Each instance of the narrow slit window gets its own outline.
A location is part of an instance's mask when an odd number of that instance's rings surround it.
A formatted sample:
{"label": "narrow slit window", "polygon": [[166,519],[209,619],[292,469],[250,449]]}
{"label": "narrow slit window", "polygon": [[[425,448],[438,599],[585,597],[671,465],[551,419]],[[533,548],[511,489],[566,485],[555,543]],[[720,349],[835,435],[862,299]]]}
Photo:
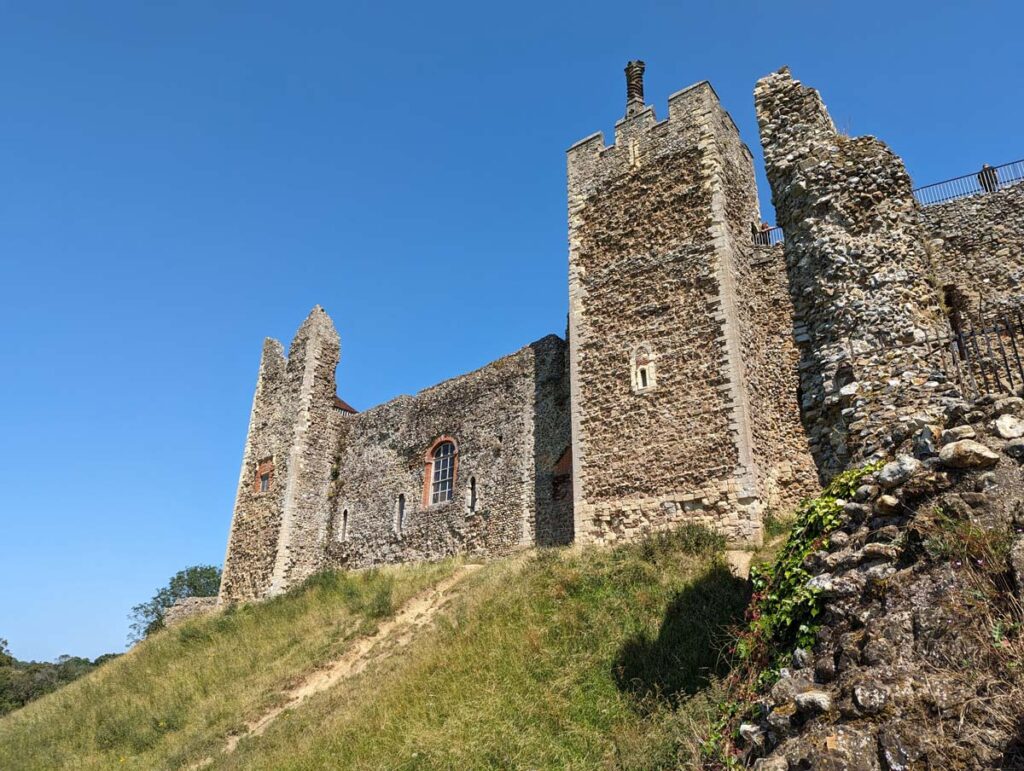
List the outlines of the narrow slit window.
{"label": "narrow slit window", "polygon": [[396,514],[396,532],[399,537],[401,537],[403,533],[405,509],[405,498],[404,494],[399,494],[397,501]]}
{"label": "narrow slit window", "polygon": [[476,510],[477,504],[477,486],[475,477],[471,477],[470,480],[469,503],[469,512],[473,514]]}
{"label": "narrow slit window", "polygon": [[259,492],[266,492],[269,490],[270,482],[270,472],[266,472],[261,474],[259,478]]}
{"label": "narrow slit window", "polygon": [[646,388],[648,385],[647,371],[646,368],[640,368],[639,371],[640,388]]}
{"label": "narrow slit window", "polygon": [[346,542],[348,533],[348,526],[349,512],[346,508],[342,513],[341,536],[341,540]]}
{"label": "narrow slit window", "polygon": [[431,488],[431,495],[430,499],[431,505],[451,500],[454,482],[455,460],[455,448],[454,443],[446,441],[438,445],[433,453]]}

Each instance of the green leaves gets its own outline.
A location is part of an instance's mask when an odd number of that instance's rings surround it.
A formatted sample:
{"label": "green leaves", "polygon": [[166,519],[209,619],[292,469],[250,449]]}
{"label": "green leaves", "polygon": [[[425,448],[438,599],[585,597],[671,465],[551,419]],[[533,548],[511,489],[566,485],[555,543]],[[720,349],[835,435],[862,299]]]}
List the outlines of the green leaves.
{"label": "green leaves", "polygon": [[221,568],[211,565],[190,566],[175,574],[166,586],[158,590],[151,600],[133,607],[130,615],[131,625],[130,642],[136,642],[157,630],[163,628],[165,612],[178,600],[190,597],[210,597],[218,595],[221,578]]}

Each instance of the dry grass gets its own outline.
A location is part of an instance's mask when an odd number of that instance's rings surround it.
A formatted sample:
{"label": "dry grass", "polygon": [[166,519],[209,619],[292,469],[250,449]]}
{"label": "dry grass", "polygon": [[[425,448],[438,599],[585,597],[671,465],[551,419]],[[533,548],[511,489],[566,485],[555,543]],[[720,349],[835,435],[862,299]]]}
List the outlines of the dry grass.
{"label": "dry grass", "polygon": [[343,652],[356,636],[370,633],[379,621],[416,592],[452,573],[453,562],[353,574],[322,574],[295,591],[265,603],[243,606],[213,617],[197,619],[159,633],[91,675],[0,719],[0,769],[42,769],[179,768],[198,760],[222,745],[224,737],[267,709],[298,676]]}
{"label": "dry grass", "polygon": [[461,584],[461,595],[446,622],[398,656],[381,660],[362,676],[319,696],[294,712],[285,714],[262,736],[244,740],[233,755],[219,757],[213,767],[239,769],[662,768],[691,767],[713,707],[708,684],[721,670],[725,628],[741,616],[747,594],[745,583],[732,577],[721,561],[720,543],[693,530],[614,550],[545,550],[522,561],[492,563]]}
{"label": "dry grass", "polygon": [[0,721],[0,769],[186,768],[209,757],[211,768],[259,769],[642,768],[691,767],[714,710],[716,677],[724,672],[725,630],[742,616],[747,597],[747,584],[732,577],[722,562],[722,540],[699,528],[685,529],[613,550],[544,550],[485,565],[456,584],[448,607],[404,646],[376,645],[367,668],[279,715],[263,734],[244,737],[233,752],[225,752],[226,739],[272,708],[317,667],[337,658],[409,597],[453,574],[454,564],[406,567],[355,575],[325,574],[287,596],[161,633],[103,670]]}

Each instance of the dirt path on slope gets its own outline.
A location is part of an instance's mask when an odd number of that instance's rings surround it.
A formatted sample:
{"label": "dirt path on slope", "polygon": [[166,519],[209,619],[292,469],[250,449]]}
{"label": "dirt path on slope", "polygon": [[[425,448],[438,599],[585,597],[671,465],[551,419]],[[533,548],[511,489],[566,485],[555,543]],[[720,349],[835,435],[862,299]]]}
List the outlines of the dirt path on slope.
{"label": "dirt path on slope", "polygon": [[[431,623],[437,614],[451,598],[452,589],[464,578],[482,565],[466,564],[456,569],[454,573],[434,586],[412,597],[392,616],[382,621],[372,635],[356,639],[341,656],[308,675],[297,685],[282,693],[285,698],[281,705],[273,708],[247,724],[244,732],[228,737],[223,753],[232,753],[243,738],[260,735],[286,710],[294,709],[306,700],[344,680],[358,675],[385,650],[390,653],[407,645],[419,630]],[[191,768],[196,769],[204,768],[214,761],[209,756]]]}

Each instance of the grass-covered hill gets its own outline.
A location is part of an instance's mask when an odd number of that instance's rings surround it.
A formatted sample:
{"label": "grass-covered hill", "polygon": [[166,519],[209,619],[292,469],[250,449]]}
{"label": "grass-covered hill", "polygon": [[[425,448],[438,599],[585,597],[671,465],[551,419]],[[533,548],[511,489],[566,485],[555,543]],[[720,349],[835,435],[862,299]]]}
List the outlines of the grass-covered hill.
{"label": "grass-covered hill", "polygon": [[617,768],[691,767],[713,711],[708,680],[722,668],[726,627],[741,619],[748,595],[746,582],[733,578],[722,561],[721,540],[697,527],[611,550],[543,550],[469,569],[455,561],[350,574],[323,573],[290,594],[162,631],[90,675],[0,719],[0,769],[219,768],[256,769]]}

